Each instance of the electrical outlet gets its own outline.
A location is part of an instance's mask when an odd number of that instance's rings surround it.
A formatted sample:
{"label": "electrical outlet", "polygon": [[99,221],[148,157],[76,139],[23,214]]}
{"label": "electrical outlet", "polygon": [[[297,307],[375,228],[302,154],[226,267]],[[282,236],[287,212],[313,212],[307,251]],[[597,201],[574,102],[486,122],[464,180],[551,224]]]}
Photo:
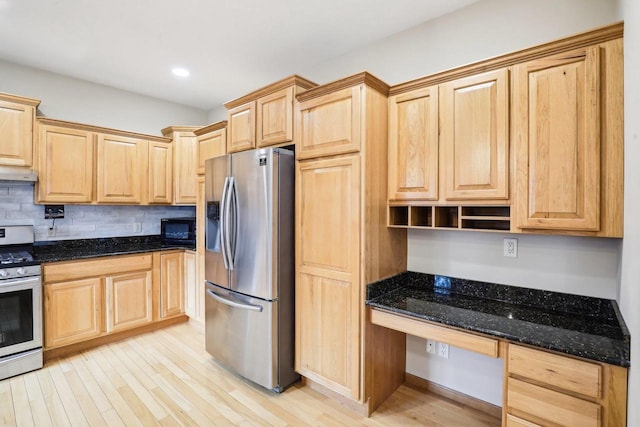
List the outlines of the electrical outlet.
{"label": "electrical outlet", "polygon": [[427,338],[426,345],[426,349],[427,353],[434,354],[436,354],[436,341],[428,339]]}
{"label": "electrical outlet", "polygon": [[47,230],[47,237],[55,237],[56,235],[56,231],[54,227],[49,227]]}
{"label": "electrical outlet", "polygon": [[503,243],[503,255],[504,257],[508,257],[517,258],[518,250],[518,240],[515,238],[504,238]]}
{"label": "electrical outlet", "polygon": [[438,356],[449,359],[449,345],[445,343],[438,343]]}

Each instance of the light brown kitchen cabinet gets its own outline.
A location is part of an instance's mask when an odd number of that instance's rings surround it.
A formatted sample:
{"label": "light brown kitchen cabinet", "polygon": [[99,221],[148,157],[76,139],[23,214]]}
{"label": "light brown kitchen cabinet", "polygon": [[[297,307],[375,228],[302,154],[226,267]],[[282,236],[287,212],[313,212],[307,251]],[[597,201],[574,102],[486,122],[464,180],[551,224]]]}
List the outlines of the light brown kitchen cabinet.
{"label": "light brown kitchen cabinet", "polygon": [[[344,155],[303,160],[300,156],[296,164],[296,331],[295,368],[306,380],[307,384],[329,394],[337,393],[364,413],[370,413],[403,382],[405,360],[395,349],[405,347],[404,335],[371,324],[364,311],[365,284],[406,270],[406,231],[385,228],[387,133],[387,85],[366,72],[334,83],[312,89],[298,96],[297,123],[306,114],[312,114],[315,135],[329,135],[332,129],[362,129],[357,141],[358,150],[334,151]],[[342,99],[346,96],[355,108],[335,108],[336,104],[324,101]],[[326,105],[331,114],[319,113],[313,106]]]}
{"label": "light brown kitchen cabinet", "polygon": [[44,283],[44,345],[45,349],[58,347],[76,343],[102,335],[102,310],[103,304],[102,300],[103,290],[102,280],[99,276],[83,279],[71,280],[54,283]]}
{"label": "light brown kitchen cabinet", "polygon": [[148,168],[149,172],[148,179],[148,196],[147,200],[149,204],[171,204],[173,201],[173,147],[171,143],[157,142],[148,142],[148,161],[149,163]]}
{"label": "light brown kitchen cabinet", "polygon": [[597,426],[610,427],[626,425],[626,406],[627,368],[584,360],[513,344],[509,344],[506,366],[507,373],[504,404],[507,425],[536,425]]}
{"label": "light brown kitchen cabinet", "polygon": [[443,161],[444,198],[448,201],[483,200],[505,200],[509,198],[509,75],[507,68],[459,79],[440,85],[440,114],[441,128],[440,143]]}
{"label": "light brown kitchen cabinet", "polygon": [[173,198],[173,203],[180,205],[195,205],[197,197],[198,153],[198,143],[196,135],[193,133],[198,127],[178,126],[173,126],[162,129],[162,135],[172,140],[171,144],[173,148],[173,170],[172,174]]}
{"label": "light brown kitchen cabinet", "polygon": [[160,256],[160,318],[162,319],[184,313],[184,254],[181,250],[180,252],[162,253]]}
{"label": "light brown kitchen cabinet", "polygon": [[439,155],[438,94],[438,86],[433,86],[398,95],[389,98],[389,157],[388,182],[389,200],[424,200],[433,201],[438,200]]}
{"label": "light brown kitchen cabinet", "polygon": [[[43,264],[45,358],[54,357],[109,342],[166,325],[186,320],[183,311],[183,292],[186,270],[183,264],[183,250],[165,253],[158,252],[124,255],[117,255],[81,260],[47,263]],[[192,263],[190,263],[188,277],[192,277]]]}
{"label": "light brown kitchen cabinet", "polygon": [[226,143],[227,137],[227,121],[221,121],[193,131],[197,138],[197,153],[198,157],[197,162],[197,175],[204,175],[205,171],[205,163],[207,159],[224,155],[227,153]]}
{"label": "light brown kitchen cabinet", "polygon": [[36,185],[35,203],[102,204],[130,204],[137,205],[173,203],[173,147],[169,138],[141,134],[46,118],[37,118],[37,140],[34,164],[38,165],[39,181]]}
{"label": "light brown kitchen cabinet", "polygon": [[105,278],[106,312],[106,332],[108,333],[128,329],[153,322],[152,309],[152,289],[151,270],[109,276]]}
{"label": "light brown kitchen cabinet", "polygon": [[192,319],[202,323],[204,322],[204,314],[201,309],[203,306],[202,302],[204,295],[204,286],[201,286],[197,278],[198,274],[197,269],[197,254],[193,251],[184,251],[184,313]]}
{"label": "light brown kitchen cabinet", "polygon": [[90,203],[94,197],[94,156],[95,134],[87,130],[48,124],[46,119],[38,119],[37,162],[39,179],[36,185],[35,198],[38,203]]}
{"label": "light brown kitchen cabinet", "polygon": [[513,68],[513,118],[516,171],[516,227],[522,231],[549,230],[613,237],[622,237],[622,40],[618,39],[520,64]]}
{"label": "light brown kitchen cabinet", "polygon": [[[319,97],[300,102],[297,107],[297,118],[296,123],[299,140],[297,144],[297,158],[302,159],[307,159],[332,155],[345,154],[359,151],[361,144],[361,123],[359,119],[362,113],[361,108],[362,98],[359,87],[352,87],[329,93]],[[326,126],[329,122],[332,126]]]}
{"label": "light brown kitchen cabinet", "polygon": [[97,143],[97,203],[122,203],[141,204],[143,200],[142,193],[148,155],[148,141],[115,135],[98,134]]}
{"label": "light brown kitchen cabinet", "polygon": [[293,141],[293,115],[294,93],[294,87],[288,87],[283,89],[262,97],[256,101],[256,131],[257,147],[263,147],[284,142]]}
{"label": "light brown kitchen cabinet", "polygon": [[227,152],[230,153],[252,149],[256,147],[255,140],[255,101],[250,102],[233,108],[228,111],[228,129]]}
{"label": "light brown kitchen cabinet", "polygon": [[296,181],[298,185],[296,197],[297,208],[297,232],[298,271],[296,283],[296,370],[301,374],[329,386],[333,390],[356,400],[360,399],[360,352],[361,320],[360,315],[361,295],[359,259],[360,251],[360,215],[359,211],[360,189],[360,159],[356,156],[334,159],[325,159],[307,162],[298,166]]}
{"label": "light brown kitchen cabinet", "polygon": [[293,122],[295,95],[317,85],[301,77],[294,75],[264,87],[242,97],[224,104],[228,111],[227,126],[227,149],[228,153],[269,146],[291,144],[294,140],[294,127]]}
{"label": "light brown kitchen cabinet", "polygon": [[35,116],[35,111],[40,102],[39,100],[3,93],[0,93],[0,165],[24,167],[32,166],[33,157],[33,132]]}

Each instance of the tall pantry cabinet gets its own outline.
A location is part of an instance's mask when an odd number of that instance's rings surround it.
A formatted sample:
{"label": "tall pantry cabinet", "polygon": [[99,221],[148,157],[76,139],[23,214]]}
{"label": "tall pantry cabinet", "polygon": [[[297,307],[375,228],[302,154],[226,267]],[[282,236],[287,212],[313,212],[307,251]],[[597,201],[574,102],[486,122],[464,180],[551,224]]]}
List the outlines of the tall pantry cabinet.
{"label": "tall pantry cabinet", "polygon": [[405,361],[404,357],[405,335],[372,325],[367,317],[364,301],[367,284],[406,270],[406,231],[387,228],[385,224],[387,187],[387,103],[388,85],[367,73],[361,74],[311,89],[297,96],[295,123],[296,143],[296,370],[304,377],[307,384],[329,394],[343,396],[342,400],[368,414],[378,406],[404,381]]}

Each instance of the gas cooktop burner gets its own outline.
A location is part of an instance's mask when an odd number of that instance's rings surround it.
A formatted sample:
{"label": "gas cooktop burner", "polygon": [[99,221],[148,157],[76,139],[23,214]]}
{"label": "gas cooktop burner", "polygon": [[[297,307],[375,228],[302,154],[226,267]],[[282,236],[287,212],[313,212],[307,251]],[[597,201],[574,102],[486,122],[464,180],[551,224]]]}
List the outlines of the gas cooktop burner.
{"label": "gas cooktop burner", "polygon": [[4,253],[0,252],[0,265],[10,265],[15,264],[33,262],[33,256],[29,252],[25,251],[20,251],[18,252],[8,252]]}

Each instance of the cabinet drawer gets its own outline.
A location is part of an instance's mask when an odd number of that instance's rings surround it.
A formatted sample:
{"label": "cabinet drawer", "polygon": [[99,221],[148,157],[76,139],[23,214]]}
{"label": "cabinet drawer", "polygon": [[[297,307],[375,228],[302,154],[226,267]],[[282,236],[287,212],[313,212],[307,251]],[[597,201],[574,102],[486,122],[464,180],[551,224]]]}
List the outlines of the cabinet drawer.
{"label": "cabinet drawer", "polygon": [[152,267],[152,254],[145,254],[141,255],[114,256],[89,260],[54,263],[43,266],[43,271],[44,281],[47,283],[71,280],[80,278],[93,277],[123,273],[133,271],[150,270]]}
{"label": "cabinet drawer", "polygon": [[595,398],[601,397],[601,387],[602,369],[600,365],[541,351],[515,345],[509,345],[508,369],[509,373],[525,377],[569,391]]}
{"label": "cabinet drawer", "polygon": [[446,327],[434,325],[425,321],[412,319],[399,315],[373,309],[371,312],[371,322],[377,325],[396,330],[427,339],[432,339],[474,352],[497,358],[498,356],[498,340],[484,337]]}
{"label": "cabinet drawer", "polygon": [[514,416],[510,414],[507,414],[506,421],[506,427],[543,427],[538,424],[530,422],[520,418]]}
{"label": "cabinet drawer", "polygon": [[507,407],[508,412],[516,411],[532,415],[539,419],[546,420],[559,425],[567,426],[596,427],[600,426],[601,410],[600,405],[527,383],[513,378],[509,378],[507,389]]}

